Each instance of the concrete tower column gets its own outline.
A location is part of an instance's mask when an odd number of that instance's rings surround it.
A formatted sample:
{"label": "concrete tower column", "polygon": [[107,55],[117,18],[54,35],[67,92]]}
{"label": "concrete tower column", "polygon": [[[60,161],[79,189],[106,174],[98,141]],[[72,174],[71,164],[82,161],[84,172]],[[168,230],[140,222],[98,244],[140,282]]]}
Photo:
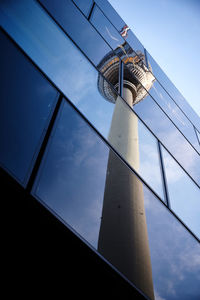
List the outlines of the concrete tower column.
{"label": "concrete tower column", "polygon": [[[111,150],[109,155],[104,195],[104,199],[101,224],[100,229],[98,245],[98,251],[112,264],[151,299],[154,299],[151,263],[146,221],[144,206],[143,184]],[[133,113],[123,102],[119,96],[116,100],[114,113],[108,138],[113,147],[137,170],[139,169],[139,154],[138,131],[138,122],[137,118]],[[123,93],[123,97],[128,104],[132,107],[134,98],[134,91],[129,87],[125,87]]]}

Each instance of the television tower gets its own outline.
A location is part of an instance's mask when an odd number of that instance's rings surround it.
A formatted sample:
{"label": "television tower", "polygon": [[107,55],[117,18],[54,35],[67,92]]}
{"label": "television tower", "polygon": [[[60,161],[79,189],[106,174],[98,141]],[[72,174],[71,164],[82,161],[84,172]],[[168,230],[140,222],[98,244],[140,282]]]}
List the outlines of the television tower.
{"label": "television tower", "polygon": [[[128,279],[151,299],[154,300],[154,295],[150,254],[144,205],[143,183],[138,178],[119,158],[111,149],[110,151],[108,161],[101,223],[100,228],[98,244],[98,251]],[[126,104],[127,103],[131,108],[137,103],[143,100],[147,94],[146,90],[150,89],[155,79],[144,63],[144,54],[137,52],[127,56],[126,47],[126,42],[114,50],[126,53],[123,59],[125,66],[123,80],[123,98],[126,103],[118,96],[117,97],[105,79],[100,74],[98,80],[98,87],[99,91],[107,101],[113,102],[115,106],[108,138],[109,142],[132,167],[139,172],[139,152],[138,129],[138,118]],[[107,54],[99,65],[101,72],[108,81],[117,89],[119,86],[119,57],[112,54],[113,52]],[[142,86],[138,81],[142,82]]]}

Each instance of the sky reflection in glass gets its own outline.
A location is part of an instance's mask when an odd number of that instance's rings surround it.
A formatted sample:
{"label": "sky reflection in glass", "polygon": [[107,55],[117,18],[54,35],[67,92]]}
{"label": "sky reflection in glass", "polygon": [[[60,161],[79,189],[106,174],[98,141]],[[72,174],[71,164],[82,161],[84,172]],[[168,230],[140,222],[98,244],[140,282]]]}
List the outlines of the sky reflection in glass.
{"label": "sky reflection in glass", "polygon": [[159,66],[156,62],[147,51],[148,62],[149,62],[152,68],[153,73],[157,79],[159,81],[169,94],[179,106],[183,112],[185,112],[187,116],[198,129],[200,130],[200,126],[199,117],[182,95]]}
{"label": "sky reflection in glass", "polygon": [[194,150],[184,137],[177,129],[174,125],[165,114],[158,106],[155,102],[151,97],[152,96],[148,96],[142,101],[141,101],[133,107],[134,111],[138,114],[145,123],[154,133],[158,138],[166,147],[177,160],[189,174],[193,177],[196,182],[200,185],[200,164],[199,157],[198,153]]}
{"label": "sky reflection in glass", "polygon": [[200,298],[200,291],[199,287],[200,275],[200,245],[182,225],[167,209],[162,203],[153,196],[148,189],[144,187],[144,198],[147,223],[152,266],[155,295],[155,300],[189,300],[194,299],[196,300]]}
{"label": "sky reflection in glass", "polygon": [[200,147],[198,142],[196,136],[193,125],[192,124],[179,108],[158,82],[159,81],[154,81],[152,88],[149,90],[149,94],[153,97],[158,104],[166,113],[174,123],[188,140],[195,148],[196,150],[200,152]]}
{"label": "sky reflection in glass", "polygon": [[22,184],[26,185],[36,158],[52,113],[58,98],[57,90],[52,86],[9,39],[0,29],[0,67],[1,65],[0,79],[1,84],[0,93],[0,165],[4,168]]}
{"label": "sky reflection in glass", "polygon": [[166,150],[162,146],[162,151],[163,155],[165,170],[167,180],[169,197],[170,203],[171,208],[177,215],[191,230],[196,236],[200,238],[200,190],[195,184],[182,169],[174,160]]}
{"label": "sky reflection in glass", "polygon": [[101,140],[79,115],[74,110],[64,99],[60,114],[57,119],[57,123],[54,129],[41,169],[39,176],[34,189],[34,194],[40,199],[83,237],[96,248],[98,239],[99,229],[101,218],[106,173],[108,156],[109,151],[107,147]]}

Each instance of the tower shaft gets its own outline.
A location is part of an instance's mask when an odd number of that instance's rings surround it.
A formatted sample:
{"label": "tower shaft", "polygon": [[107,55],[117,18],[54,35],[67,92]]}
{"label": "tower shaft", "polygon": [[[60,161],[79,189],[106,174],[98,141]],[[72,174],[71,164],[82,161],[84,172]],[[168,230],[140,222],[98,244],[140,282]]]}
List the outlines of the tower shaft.
{"label": "tower shaft", "polygon": [[[143,184],[112,151],[110,151],[108,161],[107,172],[104,195],[104,199],[101,224],[100,229],[98,245],[98,251],[112,264],[151,299],[155,299],[154,298],[151,263],[147,231],[146,219],[144,205]],[[109,141],[116,150],[132,165],[138,170],[139,166],[138,124],[137,117],[126,107],[119,96],[116,101],[115,107],[109,135]],[[130,89],[124,87],[124,99],[131,107],[133,103],[133,97]]]}

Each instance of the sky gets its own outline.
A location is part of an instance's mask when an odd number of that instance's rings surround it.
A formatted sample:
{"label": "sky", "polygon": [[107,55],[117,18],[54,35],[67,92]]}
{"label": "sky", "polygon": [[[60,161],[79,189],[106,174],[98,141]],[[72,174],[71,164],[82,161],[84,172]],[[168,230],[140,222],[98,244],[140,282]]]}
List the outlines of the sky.
{"label": "sky", "polygon": [[200,117],[200,98],[199,91],[200,79],[199,75],[200,65],[200,1],[198,0],[145,0],[141,1],[131,0],[108,0],[115,9],[155,60],[175,85],[196,112]]}

